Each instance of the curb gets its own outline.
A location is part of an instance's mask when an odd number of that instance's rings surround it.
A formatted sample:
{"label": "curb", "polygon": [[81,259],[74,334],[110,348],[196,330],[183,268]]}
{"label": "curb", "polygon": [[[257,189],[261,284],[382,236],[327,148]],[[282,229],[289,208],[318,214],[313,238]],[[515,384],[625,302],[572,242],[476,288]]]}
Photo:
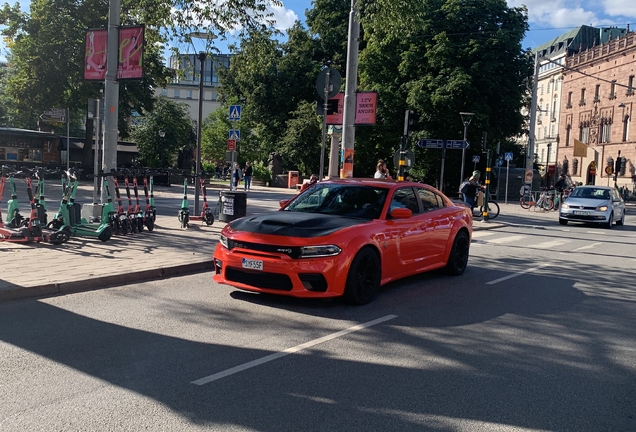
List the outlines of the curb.
{"label": "curb", "polygon": [[0,291],[0,303],[7,301],[17,300],[36,297],[44,297],[90,291],[142,282],[157,280],[173,277],[206,272],[214,269],[212,258],[203,261],[153,269],[87,279],[79,281],[46,284],[41,286],[27,287],[15,286],[6,290]]}

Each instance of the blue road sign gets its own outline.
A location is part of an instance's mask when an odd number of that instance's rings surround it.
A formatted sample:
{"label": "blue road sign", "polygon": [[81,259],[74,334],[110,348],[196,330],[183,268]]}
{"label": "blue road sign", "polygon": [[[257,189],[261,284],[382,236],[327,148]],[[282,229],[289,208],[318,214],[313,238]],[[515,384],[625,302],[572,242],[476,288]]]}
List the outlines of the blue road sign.
{"label": "blue road sign", "polygon": [[240,130],[236,129],[232,129],[230,130],[229,131],[229,135],[228,139],[234,140],[236,141],[240,141]]}
{"label": "blue road sign", "polygon": [[446,148],[451,149],[465,149],[469,148],[469,142],[465,140],[447,140],[446,143]]}
{"label": "blue road sign", "polygon": [[480,156],[478,155],[473,155],[472,160],[473,163],[479,163],[480,159]]}
{"label": "blue road sign", "polygon": [[507,161],[511,161],[513,158],[513,153],[511,152],[506,152],[505,155],[505,160]]}
{"label": "blue road sign", "polygon": [[418,140],[417,142],[417,146],[421,148],[433,148],[440,149],[444,147],[444,140],[432,139],[429,139],[425,140]]}
{"label": "blue road sign", "polygon": [[239,105],[231,105],[229,108],[229,120],[232,121],[236,121],[240,120],[241,116],[241,108],[243,108]]}

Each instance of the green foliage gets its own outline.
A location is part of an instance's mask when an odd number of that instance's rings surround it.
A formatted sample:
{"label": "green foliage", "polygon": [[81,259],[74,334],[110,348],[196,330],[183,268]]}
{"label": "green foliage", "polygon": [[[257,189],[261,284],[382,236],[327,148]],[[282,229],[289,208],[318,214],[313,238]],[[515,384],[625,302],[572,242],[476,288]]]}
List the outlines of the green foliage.
{"label": "green foliage", "polygon": [[272,178],[272,174],[268,167],[262,162],[256,162],[252,164],[253,172],[253,179],[263,181],[270,182]]}
{"label": "green foliage", "polygon": [[321,142],[321,122],[315,112],[315,104],[303,101],[299,105],[297,110],[292,112],[292,117],[287,122],[287,126],[286,131],[282,138],[279,153],[283,159],[284,165],[288,169],[292,169],[297,167],[300,172],[305,175],[309,175],[313,173],[318,173],[320,164]]}
{"label": "green foliage", "polygon": [[[139,151],[140,163],[144,166],[154,168],[171,168],[177,165],[179,154],[192,154],[192,150],[195,145],[195,135],[188,112],[188,106],[184,104],[178,104],[164,97],[158,97],[154,102],[154,110],[143,114],[144,120],[140,125],[133,128],[131,136],[136,143]],[[161,137],[158,131],[165,131],[165,136]],[[180,168],[190,168],[185,165]]]}

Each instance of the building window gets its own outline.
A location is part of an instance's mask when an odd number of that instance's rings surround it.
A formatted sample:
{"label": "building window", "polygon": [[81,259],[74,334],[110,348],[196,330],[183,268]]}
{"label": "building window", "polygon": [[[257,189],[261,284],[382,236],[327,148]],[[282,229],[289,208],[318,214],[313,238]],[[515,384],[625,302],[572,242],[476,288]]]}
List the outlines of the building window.
{"label": "building window", "polygon": [[211,98],[209,98],[213,101],[216,101],[217,99],[217,93],[216,91],[212,91],[211,94]]}
{"label": "building window", "polygon": [[188,99],[192,99],[192,90],[187,90],[186,93],[186,98]]}
{"label": "building window", "polygon": [[[600,84],[597,84],[595,88],[595,92],[594,101],[596,102],[600,101]],[[584,99],[583,95],[582,98],[583,99]]]}
{"label": "building window", "polygon": [[581,88],[580,99],[579,105],[585,105],[585,96],[586,90],[584,87],[582,90]]}
{"label": "building window", "polygon": [[168,90],[164,88],[164,89],[161,90],[161,95],[165,97],[169,96],[168,95]]}
{"label": "building window", "polygon": [[611,82],[610,99],[615,99],[616,97],[616,80],[614,80]]}
{"label": "building window", "polygon": [[589,127],[585,126],[582,126],[580,130],[580,140],[581,142],[586,144],[588,143],[589,135]]}
{"label": "building window", "polygon": [[568,92],[568,96],[567,101],[566,108],[571,108],[572,106],[572,92]]}
{"label": "building window", "polygon": [[628,115],[626,115],[624,119],[623,130],[623,135],[622,140],[623,142],[627,141],[629,132],[629,128],[630,116]]}
{"label": "building window", "polygon": [[610,126],[611,126],[609,122],[605,121],[601,124],[601,143],[609,143],[611,138]]}
{"label": "building window", "polygon": [[626,95],[633,95],[634,93],[634,75],[630,75],[628,81],[628,88],[626,92]]}
{"label": "building window", "polygon": [[552,115],[551,119],[553,120],[551,121],[556,121],[557,103],[556,99],[553,103]]}
{"label": "building window", "polygon": [[557,125],[553,124],[551,126],[551,132],[550,136],[554,138],[556,135],[556,126]]}
{"label": "building window", "polygon": [[556,79],[554,83],[554,90],[555,92],[558,91],[558,87],[559,79]]}
{"label": "building window", "polygon": [[540,94],[543,95],[544,93],[544,88],[543,84],[541,84],[540,89]]}
{"label": "building window", "polygon": [[570,145],[570,139],[571,125],[567,125],[566,128],[566,134],[565,145],[566,147]]}
{"label": "building window", "polygon": [[547,88],[547,93],[549,94],[551,91],[551,81],[548,81]]}
{"label": "building window", "polygon": [[174,98],[180,98],[180,91],[179,89],[175,89],[174,92]]}

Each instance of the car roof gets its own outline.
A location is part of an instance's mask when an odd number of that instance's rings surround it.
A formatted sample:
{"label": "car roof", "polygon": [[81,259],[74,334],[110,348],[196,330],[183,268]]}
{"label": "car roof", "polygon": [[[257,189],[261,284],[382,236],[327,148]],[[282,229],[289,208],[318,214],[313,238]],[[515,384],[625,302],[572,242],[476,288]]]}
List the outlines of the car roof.
{"label": "car roof", "polygon": [[426,184],[414,182],[382,179],[368,178],[355,178],[339,179],[330,179],[321,181],[320,183],[343,184],[366,186],[383,187],[395,187],[410,186],[419,187],[426,186],[435,189],[431,186]]}
{"label": "car roof", "polygon": [[603,186],[589,185],[582,185],[577,187],[578,188],[591,188],[605,190],[611,190],[615,188],[611,187]]}

